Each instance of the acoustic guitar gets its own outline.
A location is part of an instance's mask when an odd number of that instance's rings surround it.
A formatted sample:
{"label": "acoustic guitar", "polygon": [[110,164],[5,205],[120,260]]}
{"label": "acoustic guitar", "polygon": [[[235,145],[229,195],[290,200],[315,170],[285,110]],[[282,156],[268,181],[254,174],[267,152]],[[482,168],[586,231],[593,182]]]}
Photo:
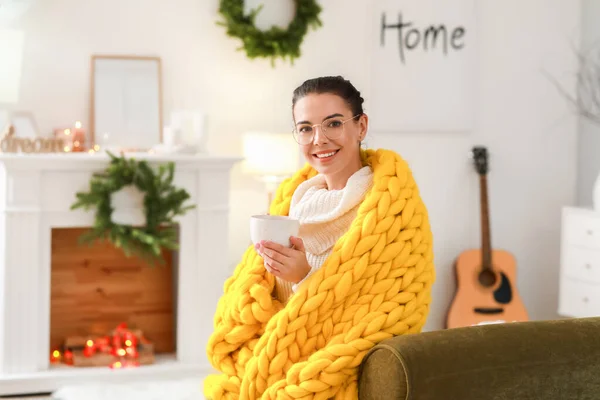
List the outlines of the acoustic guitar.
{"label": "acoustic guitar", "polygon": [[487,177],[488,169],[488,150],[482,146],[477,146],[472,149],[474,165],[480,179],[481,248],[464,251],[457,258],[455,264],[455,272],[457,291],[449,309],[447,316],[446,327],[450,328],[497,323],[528,321],[528,315],[516,288],[516,260],[508,251],[491,248],[491,242],[488,201]]}

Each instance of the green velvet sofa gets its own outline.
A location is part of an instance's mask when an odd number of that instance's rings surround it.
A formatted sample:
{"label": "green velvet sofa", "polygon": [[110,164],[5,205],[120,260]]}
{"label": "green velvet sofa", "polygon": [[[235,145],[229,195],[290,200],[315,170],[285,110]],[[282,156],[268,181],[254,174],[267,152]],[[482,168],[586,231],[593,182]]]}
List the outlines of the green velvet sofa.
{"label": "green velvet sofa", "polygon": [[368,353],[361,364],[359,376],[359,399],[370,400],[521,400],[600,400],[600,318],[581,318],[488,325],[435,331],[397,337],[381,342]]}

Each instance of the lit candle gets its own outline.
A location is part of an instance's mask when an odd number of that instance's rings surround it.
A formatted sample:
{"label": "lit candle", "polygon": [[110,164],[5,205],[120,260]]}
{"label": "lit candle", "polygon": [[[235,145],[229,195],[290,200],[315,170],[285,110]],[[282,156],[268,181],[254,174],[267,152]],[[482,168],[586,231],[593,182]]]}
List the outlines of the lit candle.
{"label": "lit candle", "polygon": [[137,339],[135,335],[130,331],[128,331],[124,333],[125,345],[128,347],[136,347],[137,345]]}
{"label": "lit candle", "polygon": [[86,345],[85,345],[83,353],[84,353],[84,356],[89,357],[93,356],[95,352],[95,346],[93,340],[90,339],[86,341]]}
{"label": "lit candle", "polygon": [[122,363],[119,361],[114,362],[111,366],[111,368],[116,369],[122,368]]}
{"label": "lit candle", "polygon": [[58,350],[53,350],[50,358],[51,363],[59,363],[61,360],[61,352]]}
{"label": "lit candle", "polygon": [[73,143],[72,150],[74,152],[80,152],[85,151],[85,132],[82,127],[82,123],[80,121],[76,121],[73,129],[72,130],[72,137]]}

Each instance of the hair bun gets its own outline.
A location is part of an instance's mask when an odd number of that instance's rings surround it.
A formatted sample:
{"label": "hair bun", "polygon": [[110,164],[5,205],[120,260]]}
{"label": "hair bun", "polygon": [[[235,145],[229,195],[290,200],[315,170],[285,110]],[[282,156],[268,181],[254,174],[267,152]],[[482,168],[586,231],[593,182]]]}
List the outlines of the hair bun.
{"label": "hair bun", "polygon": [[292,110],[298,100],[307,95],[313,93],[319,94],[326,93],[334,94],[342,98],[348,105],[351,110],[353,116],[362,114],[364,113],[362,105],[364,103],[364,99],[354,85],[348,80],[339,75],[337,76],[328,76],[315,78],[304,81],[301,85],[294,90],[292,101]]}

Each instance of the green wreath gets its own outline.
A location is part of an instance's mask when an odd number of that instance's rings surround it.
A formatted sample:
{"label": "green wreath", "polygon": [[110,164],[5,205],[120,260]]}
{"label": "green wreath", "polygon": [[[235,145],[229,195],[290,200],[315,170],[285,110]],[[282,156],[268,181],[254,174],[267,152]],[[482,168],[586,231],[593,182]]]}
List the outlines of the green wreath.
{"label": "green wreath", "polygon": [[[103,173],[94,174],[90,181],[89,191],[76,193],[77,201],[71,206],[72,210],[79,208],[87,209],[96,208],[94,226],[80,237],[80,242],[89,243],[98,240],[109,240],[116,247],[122,249],[127,257],[136,255],[153,265],[157,261],[163,265],[162,249],[178,249],[177,234],[173,217],[183,214],[195,206],[182,204],[191,197],[185,190],[176,188],[172,183],[174,175],[174,164],[171,162],[165,165],[160,165],[157,175],[146,161],[137,161],[132,158],[117,157],[107,151],[111,159],[110,164]],[[140,227],[115,224],[112,220],[111,194],[128,185],[133,185],[144,194],[144,206],[147,226]]]}
{"label": "green wreath", "polygon": [[225,22],[218,22],[219,25],[226,27],[229,36],[241,39],[243,44],[239,50],[244,50],[251,60],[258,57],[271,58],[272,65],[277,57],[284,59],[289,58],[291,63],[301,55],[301,45],[309,27],[316,29],[322,25],[319,16],[321,8],[315,0],[295,0],[296,10],[294,18],[286,30],[275,26],[266,31],[259,30],[255,25],[255,18],[262,8],[262,5],[251,11],[249,15],[244,15],[244,0],[220,0],[219,13],[225,18]]}

